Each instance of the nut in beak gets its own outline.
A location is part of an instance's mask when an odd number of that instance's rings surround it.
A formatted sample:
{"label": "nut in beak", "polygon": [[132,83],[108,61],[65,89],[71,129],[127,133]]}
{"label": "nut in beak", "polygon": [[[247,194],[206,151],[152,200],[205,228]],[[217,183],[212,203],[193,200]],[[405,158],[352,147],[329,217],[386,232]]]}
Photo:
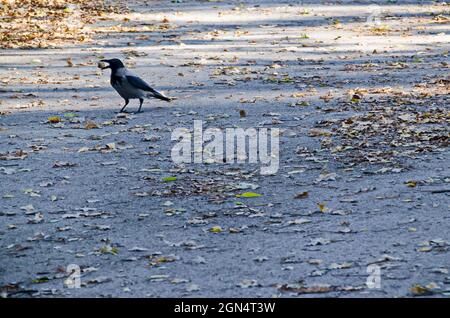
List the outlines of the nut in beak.
{"label": "nut in beak", "polygon": [[98,67],[101,69],[105,69],[109,67],[108,63],[101,61],[98,63]]}

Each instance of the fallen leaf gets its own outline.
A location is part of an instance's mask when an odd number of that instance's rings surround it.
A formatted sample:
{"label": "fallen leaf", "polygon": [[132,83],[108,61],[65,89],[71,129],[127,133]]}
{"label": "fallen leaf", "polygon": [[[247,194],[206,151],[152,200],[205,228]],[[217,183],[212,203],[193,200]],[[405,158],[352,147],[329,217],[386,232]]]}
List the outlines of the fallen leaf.
{"label": "fallen leaf", "polygon": [[328,208],[327,208],[325,203],[317,203],[318,207],[320,211],[320,212],[324,213],[328,211]]}
{"label": "fallen leaf", "polygon": [[223,231],[221,227],[219,226],[215,226],[211,228],[210,227],[209,232],[216,233],[221,233]]}
{"label": "fallen leaf", "polygon": [[293,197],[295,198],[293,199],[304,199],[308,197],[309,195],[310,194],[306,191],[299,193]]}
{"label": "fallen leaf", "polygon": [[258,193],[252,192],[245,192],[241,194],[236,194],[235,196],[239,198],[250,198],[261,197],[262,195]]}
{"label": "fallen leaf", "polygon": [[100,127],[95,122],[91,120],[88,120],[85,122],[84,129],[88,130],[93,129],[97,129]]}
{"label": "fallen leaf", "polygon": [[48,122],[53,124],[61,122],[61,120],[59,116],[50,116],[52,117],[48,117]]}
{"label": "fallen leaf", "polygon": [[417,185],[417,181],[409,180],[411,181],[407,181],[406,184],[408,187],[416,187]]}

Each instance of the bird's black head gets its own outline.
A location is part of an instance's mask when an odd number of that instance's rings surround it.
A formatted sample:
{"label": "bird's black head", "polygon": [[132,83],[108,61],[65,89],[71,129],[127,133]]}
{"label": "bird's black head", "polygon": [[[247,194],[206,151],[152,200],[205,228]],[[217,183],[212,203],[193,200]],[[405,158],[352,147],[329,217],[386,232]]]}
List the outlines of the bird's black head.
{"label": "bird's black head", "polygon": [[99,65],[100,68],[103,69],[111,68],[113,71],[118,69],[124,67],[124,64],[118,59],[105,59],[100,61],[101,62],[103,62],[103,65]]}

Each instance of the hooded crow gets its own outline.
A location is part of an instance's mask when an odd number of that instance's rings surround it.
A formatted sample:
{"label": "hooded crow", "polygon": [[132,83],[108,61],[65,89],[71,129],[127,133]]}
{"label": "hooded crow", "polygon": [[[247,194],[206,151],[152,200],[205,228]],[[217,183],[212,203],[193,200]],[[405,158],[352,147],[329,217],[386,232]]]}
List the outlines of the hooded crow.
{"label": "hooded crow", "polygon": [[152,88],[143,80],[136,75],[129,71],[119,59],[104,59],[106,60],[101,60],[98,66],[102,69],[111,68],[111,75],[110,82],[112,86],[119,94],[125,100],[125,104],[120,111],[122,113],[128,104],[130,99],[139,99],[140,104],[138,112],[141,112],[141,108],[145,97],[150,98],[155,98],[170,102],[171,98],[165,96]]}

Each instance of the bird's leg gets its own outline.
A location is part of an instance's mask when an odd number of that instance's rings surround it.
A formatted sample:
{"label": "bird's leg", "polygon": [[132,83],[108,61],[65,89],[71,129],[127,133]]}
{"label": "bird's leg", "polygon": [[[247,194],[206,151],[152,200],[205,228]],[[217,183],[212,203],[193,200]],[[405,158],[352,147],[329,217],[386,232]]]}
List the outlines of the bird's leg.
{"label": "bird's leg", "polygon": [[139,98],[140,104],[138,111],[138,113],[141,112],[141,108],[144,100],[145,99]]}
{"label": "bird's leg", "polygon": [[124,112],[124,110],[128,104],[129,103],[129,99],[125,99],[125,104],[119,112],[120,113]]}

